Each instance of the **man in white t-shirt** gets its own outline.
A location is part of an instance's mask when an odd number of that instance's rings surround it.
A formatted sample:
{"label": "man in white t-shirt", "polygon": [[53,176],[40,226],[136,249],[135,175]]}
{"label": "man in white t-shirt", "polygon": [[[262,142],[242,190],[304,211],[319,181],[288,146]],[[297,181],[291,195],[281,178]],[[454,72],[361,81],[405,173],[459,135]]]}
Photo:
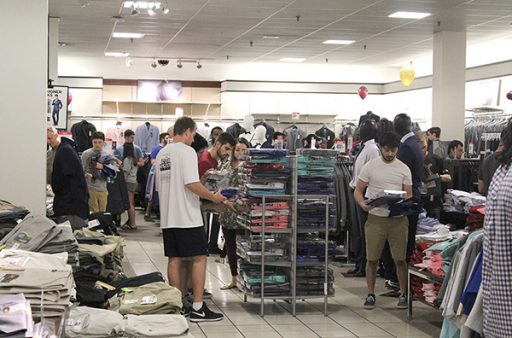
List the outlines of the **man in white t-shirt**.
{"label": "man in white t-shirt", "polygon": [[207,199],[216,203],[222,203],[227,199],[219,193],[213,194],[200,183],[198,171],[198,160],[196,152],[190,146],[194,140],[197,125],[190,117],[181,117],[175,122],[173,143],[168,145],[159,152],[155,160],[156,172],[156,185],[159,195],[160,202],[161,226],[163,230],[164,250],[168,260],[168,278],[171,285],[181,290],[184,296],[186,292],[186,285],[183,281],[182,271],[183,259],[192,259],[193,308],[189,315],[192,322],[209,321],[215,321],[223,319],[223,315],[210,311],[203,301],[203,293],[205,281],[207,248],[207,241],[200,209],[200,198]]}
{"label": "man in white t-shirt", "polygon": [[368,291],[368,295],[364,304],[365,309],[374,309],[376,300],[375,291],[377,264],[386,241],[388,241],[397,270],[400,287],[400,295],[397,307],[401,309],[407,309],[407,298],[405,293],[407,289],[407,273],[406,254],[408,238],[408,221],[405,216],[389,217],[389,211],[388,206],[380,207],[372,207],[367,205],[363,193],[366,188],[366,197],[370,199],[376,197],[385,190],[406,191],[406,198],[412,197],[412,176],[409,168],[402,162],[396,158],[397,151],[400,144],[400,139],[398,134],[388,132],[381,135],[379,141],[381,148],[381,156],[370,161],[361,170],[354,193],[355,200],[363,210],[369,213],[365,226],[367,261],[366,268],[366,275]]}

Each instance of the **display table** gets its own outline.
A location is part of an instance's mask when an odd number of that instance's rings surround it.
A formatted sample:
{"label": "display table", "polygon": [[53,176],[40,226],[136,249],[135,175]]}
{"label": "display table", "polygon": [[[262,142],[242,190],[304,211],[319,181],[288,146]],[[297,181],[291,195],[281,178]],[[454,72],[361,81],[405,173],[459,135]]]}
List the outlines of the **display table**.
{"label": "display table", "polygon": [[[443,283],[443,278],[434,275],[430,272],[413,267],[408,267],[408,295],[407,293],[408,299],[408,306],[407,319],[410,320],[412,319],[412,313],[413,295],[411,285],[412,276],[416,276],[429,282],[441,284]],[[437,309],[438,308],[434,305],[421,299],[414,298],[418,301],[424,304]]]}

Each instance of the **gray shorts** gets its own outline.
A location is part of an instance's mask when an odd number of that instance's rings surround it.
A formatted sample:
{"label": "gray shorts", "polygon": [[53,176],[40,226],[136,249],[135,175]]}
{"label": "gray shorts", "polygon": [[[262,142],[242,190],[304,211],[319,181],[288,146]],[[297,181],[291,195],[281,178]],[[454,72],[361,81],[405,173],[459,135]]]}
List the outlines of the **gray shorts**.
{"label": "gray shorts", "polygon": [[127,182],[126,185],[127,183],[127,188],[129,192],[131,192],[136,193],[138,189],[138,184],[136,183]]}

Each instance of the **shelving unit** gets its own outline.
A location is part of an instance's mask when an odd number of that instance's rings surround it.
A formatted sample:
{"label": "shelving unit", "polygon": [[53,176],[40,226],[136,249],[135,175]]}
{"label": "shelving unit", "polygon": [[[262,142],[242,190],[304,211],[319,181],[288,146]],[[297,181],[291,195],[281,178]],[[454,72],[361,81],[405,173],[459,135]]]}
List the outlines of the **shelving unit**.
{"label": "shelving unit", "polygon": [[410,320],[412,319],[412,314],[413,300],[418,301],[430,307],[438,309],[437,307],[432,304],[420,299],[414,298],[411,288],[411,284],[412,276],[415,276],[432,283],[443,284],[443,278],[436,276],[432,274],[427,271],[423,271],[413,267],[408,267],[408,306],[407,319]]}
{"label": "shelving unit", "polygon": [[[324,298],[324,314],[327,315],[327,311],[329,292],[329,244],[330,212],[331,202],[335,195],[298,195],[297,156],[287,156],[290,161],[291,174],[291,187],[289,195],[267,195],[261,196],[262,214],[261,230],[255,231],[250,228],[241,222],[238,223],[249,232],[255,233],[261,235],[261,260],[258,262],[248,262],[255,265],[260,265],[261,282],[260,287],[261,291],[259,295],[249,292],[243,288],[244,296],[245,303],[248,297],[260,298],[260,315],[264,317],[264,303],[265,299],[279,300],[285,300],[290,302],[292,306],[292,314],[296,316],[296,304],[297,300]],[[321,200],[325,202],[325,228],[297,228],[297,212],[298,200]],[[298,233],[325,232],[325,248],[323,261],[311,260],[300,262],[297,261],[297,253]],[[320,263],[323,268],[324,272],[323,294],[319,295],[301,295],[297,290],[297,268],[308,267],[308,266],[317,268]],[[265,290],[265,281],[266,267],[281,267],[290,269],[289,275],[290,279],[291,295],[266,295]],[[265,256],[265,234],[290,234],[290,242],[289,253],[290,261],[284,261],[280,262],[272,261],[267,261]],[[289,227],[285,229],[269,229],[265,218],[266,204],[279,199],[289,201],[290,214],[289,215]]]}

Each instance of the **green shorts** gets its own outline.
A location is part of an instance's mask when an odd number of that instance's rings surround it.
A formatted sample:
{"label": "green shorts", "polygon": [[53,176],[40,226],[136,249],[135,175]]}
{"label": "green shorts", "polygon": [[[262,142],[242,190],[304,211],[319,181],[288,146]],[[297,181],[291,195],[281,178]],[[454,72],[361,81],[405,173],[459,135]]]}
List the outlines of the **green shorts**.
{"label": "green shorts", "polygon": [[125,184],[127,184],[127,188],[129,192],[131,192],[136,193],[138,189],[138,183],[134,183],[128,182]]}
{"label": "green shorts", "polygon": [[376,261],[380,259],[386,241],[388,241],[393,259],[398,261],[405,260],[406,256],[408,237],[408,220],[406,216],[396,217],[381,217],[369,214],[365,226],[367,261]]}

